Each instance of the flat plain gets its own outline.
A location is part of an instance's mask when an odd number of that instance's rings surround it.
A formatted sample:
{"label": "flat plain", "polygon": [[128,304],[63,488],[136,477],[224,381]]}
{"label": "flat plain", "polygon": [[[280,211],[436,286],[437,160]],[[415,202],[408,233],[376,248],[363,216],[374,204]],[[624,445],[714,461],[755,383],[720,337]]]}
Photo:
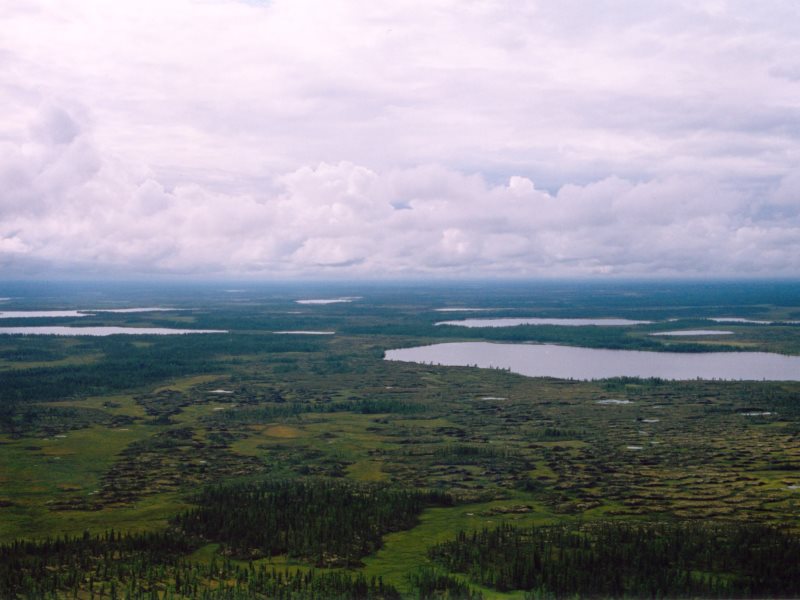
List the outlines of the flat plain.
{"label": "flat plain", "polygon": [[[165,328],[226,331],[191,335],[34,336],[0,335],[0,538],[3,545],[3,596],[28,597],[298,597],[325,597],[522,597],[737,595],[789,596],[800,591],[794,571],[785,571],[778,587],[756,589],[734,563],[690,568],[685,588],[613,588],[567,593],[519,578],[484,575],[497,566],[457,562],[446,544],[461,535],[476,535],[463,545],[489,543],[478,534],[510,525],[520,531],[565,527],[582,539],[592,540],[593,526],[624,525],[644,527],[718,524],[737,535],[753,524],[796,540],[800,494],[800,382],[639,379],[628,377],[589,381],[526,377],[503,370],[385,361],[387,350],[450,341],[526,342],[656,352],[753,351],[800,355],[800,285],[791,282],[633,283],[469,283],[453,285],[371,284],[246,285],[198,284],[194,287],[93,284],[6,284],[0,288],[4,310],[85,310],[91,308],[175,307],[181,311],[99,312],[90,315],[36,318],[36,326]],[[449,318],[627,319],[647,322],[618,326],[527,325],[481,328],[436,325],[446,309]],[[238,513],[249,526],[270,520],[283,545],[232,537]],[[106,545],[79,565],[67,563],[46,540],[88,546],[97,535]],[[653,332],[721,328],[722,316],[743,319],[723,324],[732,334],[716,337],[652,336]],[[334,500],[351,494],[351,503],[363,502],[364,524]],[[301,500],[312,513],[296,515],[276,501]],[[162,534],[171,539],[170,559],[155,551]],[[30,326],[31,318],[2,318],[3,327]],[[119,550],[113,535],[140,539]],[[325,528],[326,519],[341,525],[339,537]],[[39,567],[63,577],[35,577]],[[572,550],[561,550],[558,559],[566,566]],[[306,574],[307,583],[289,583],[297,573]],[[274,500],[276,509],[265,516],[263,507]]]}

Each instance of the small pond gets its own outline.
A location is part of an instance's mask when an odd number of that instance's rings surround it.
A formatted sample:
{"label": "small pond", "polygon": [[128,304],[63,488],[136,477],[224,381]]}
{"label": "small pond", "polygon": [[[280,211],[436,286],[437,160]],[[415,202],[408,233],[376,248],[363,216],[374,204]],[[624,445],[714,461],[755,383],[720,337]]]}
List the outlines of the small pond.
{"label": "small pond", "polygon": [[160,328],[116,327],[99,326],[95,327],[49,326],[31,326],[29,327],[0,327],[0,334],[25,335],[48,335],[71,336],[88,336],[129,335],[172,335],[195,334],[229,333],[223,330],[182,329]]}
{"label": "small pond", "polygon": [[724,330],[699,330],[680,330],[657,332],[651,333],[652,336],[669,336],[673,337],[694,336],[729,335],[733,334],[733,332]]}
{"label": "small pond", "polygon": [[643,321],[615,318],[602,318],[598,319],[582,318],[507,318],[485,319],[476,318],[470,319],[444,321],[436,323],[436,325],[447,325],[473,328],[484,327],[512,327],[524,325],[582,326],[627,326],[652,323],[650,321]]}

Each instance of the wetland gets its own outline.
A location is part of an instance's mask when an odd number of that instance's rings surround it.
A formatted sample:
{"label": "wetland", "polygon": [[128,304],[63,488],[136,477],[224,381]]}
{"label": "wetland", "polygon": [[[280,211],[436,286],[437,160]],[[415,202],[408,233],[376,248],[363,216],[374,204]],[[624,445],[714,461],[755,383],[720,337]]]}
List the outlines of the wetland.
{"label": "wetland", "polygon": [[[0,343],[0,597],[197,598],[294,597],[447,598],[620,597],[711,597],[795,597],[800,594],[798,512],[800,504],[800,327],[800,285],[787,282],[693,284],[549,282],[486,284],[247,283],[215,282],[175,285],[7,282],[0,287],[7,311],[52,311],[60,314],[36,319],[37,326],[71,328],[65,335],[2,335]],[[490,319],[605,319],[609,315],[640,323],[602,326],[542,324],[478,328],[437,326],[443,307],[476,310]],[[660,329],[696,330],[730,314],[765,323],[725,322],[729,335],[701,337],[651,336]],[[640,354],[645,366],[682,364],[679,372],[593,370],[637,363]],[[549,360],[556,371],[520,375],[504,355],[522,364]],[[660,539],[686,541],[671,559],[647,541],[656,530]],[[77,335],[88,328],[133,328],[143,335]],[[203,335],[161,335],[142,333],[151,330],[214,331]],[[775,360],[785,365],[774,372],[752,371]],[[608,573],[625,564],[625,578],[614,581]],[[458,362],[440,352],[456,347]],[[182,310],[134,310],[148,305]],[[23,317],[8,326],[27,326]]]}

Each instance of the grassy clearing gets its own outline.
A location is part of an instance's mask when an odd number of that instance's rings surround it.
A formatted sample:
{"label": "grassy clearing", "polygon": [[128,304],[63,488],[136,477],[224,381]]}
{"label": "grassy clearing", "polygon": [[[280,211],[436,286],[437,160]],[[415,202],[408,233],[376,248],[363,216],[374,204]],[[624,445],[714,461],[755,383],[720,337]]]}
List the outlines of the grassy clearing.
{"label": "grassy clearing", "polygon": [[[387,535],[384,539],[384,546],[372,556],[365,559],[364,574],[368,576],[380,576],[400,589],[410,592],[406,574],[421,566],[432,564],[426,555],[425,549],[434,544],[452,539],[461,530],[468,531],[479,530],[485,527],[493,527],[504,522],[512,522],[519,525],[526,525],[550,523],[554,521],[554,515],[540,506],[531,506],[530,512],[516,513],[502,511],[518,509],[520,502],[515,499],[465,505],[452,508],[434,508],[426,510],[421,516],[419,525],[411,530]],[[522,598],[522,593],[503,594],[479,587],[490,598]]]}
{"label": "grassy clearing", "polygon": [[382,471],[381,462],[377,460],[369,459],[356,461],[347,468],[347,477],[361,481],[375,482],[388,480],[388,475]]}
{"label": "grassy clearing", "polygon": [[62,401],[41,403],[42,406],[86,408],[92,408],[105,411],[113,415],[119,415],[137,418],[146,418],[146,413],[144,408],[135,401],[133,395],[129,395],[117,394],[119,395],[99,396],[90,397],[77,400],[66,400]]}
{"label": "grassy clearing", "polygon": [[[268,452],[264,447],[274,444],[294,446],[302,445],[302,440],[308,436],[300,427],[276,424],[268,425],[251,425],[240,432],[247,436],[233,442],[231,446],[232,451],[239,454],[250,456],[265,456]],[[271,435],[270,431],[277,431],[287,433],[291,431],[292,435]]]}
{"label": "grassy clearing", "polygon": [[176,506],[174,498],[159,509],[159,503],[131,508],[118,508],[95,512],[50,510],[48,503],[77,496],[90,496],[99,490],[102,476],[110,469],[118,453],[132,442],[148,436],[153,430],[140,424],[124,428],[93,427],[70,432],[60,437],[13,440],[1,439],[0,470],[3,474],[2,497],[12,505],[0,508],[0,542],[23,537],[42,537],[64,532],[80,533],[84,527],[99,531],[104,528],[126,526],[135,527],[140,518],[145,528],[150,528],[154,517],[161,522]]}
{"label": "grassy clearing", "polygon": [[219,375],[198,375],[194,376],[177,379],[165,385],[163,385],[154,389],[152,393],[157,393],[167,391],[187,392],[198,386],[219,380]]}
{"label": "grassy clearing", "polygon": [[297,428],[284,425],[274,425],[266,428],[262,431],[262,434],[268,437],[286,439],[293,439],[306,436],[304,431]]}
{"label": "grassy clearing", "polygon": [[69,367],[80,366],[98,363],[103,359],[103,354],[81,354],[83,355],[69,356],[59,359],[47,361],[12,361],[0,359],[0,371],[13,369],[17,370],[46,368]]}
{"label": "grassy clearing", "polygon": [[165,494],[157,497],[146,498],[131,507],[118,507],[96,511],[53,511],[36,509],[12,510],[4,514],[0,526],[0,543],[10,542],[16,539],[37,539],[65,535],[79,535],[86,531],[99,534],[110,530],[132,532],[159,531],[166,527],[169,518],[190,506],[176,494]]}
{"label": "grassy clearing", "polygon": [[42,501],[49,499],[49,495],[56,492],[58,485],[68,484],[89,491],[99,483],[99,478],[109,467],[118,453],[130,443],[149,434],[150,430],[138,424],[123,428],[92,427],[53,437],[15,440],[3,439],[2,465],[8,481],[3,491],[16,498],[35,499],[41,497]]}

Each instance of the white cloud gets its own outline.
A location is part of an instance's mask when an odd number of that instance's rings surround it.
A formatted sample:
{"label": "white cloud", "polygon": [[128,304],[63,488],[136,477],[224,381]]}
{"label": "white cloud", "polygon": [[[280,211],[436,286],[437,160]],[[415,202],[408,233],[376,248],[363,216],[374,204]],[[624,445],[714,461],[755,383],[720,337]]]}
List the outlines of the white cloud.
{"label": "white cloud", "polygon": [[626,274],[800,275],[800,182],[796,165],[800,149],[800,79],[791,57],[800,54],[796,3],[776,1],[757,6],[735,0],[694,2],[610,0],[587,6],[578,0],[520,3],[509,0],[371,2],[299,0],[259,3],[228,0],[119,3],[77,0],[33,0],[0,15],[0,268],[9,275],[35,269],[291,276],[338,273],[360,276],[439,274],[540,275]]}

